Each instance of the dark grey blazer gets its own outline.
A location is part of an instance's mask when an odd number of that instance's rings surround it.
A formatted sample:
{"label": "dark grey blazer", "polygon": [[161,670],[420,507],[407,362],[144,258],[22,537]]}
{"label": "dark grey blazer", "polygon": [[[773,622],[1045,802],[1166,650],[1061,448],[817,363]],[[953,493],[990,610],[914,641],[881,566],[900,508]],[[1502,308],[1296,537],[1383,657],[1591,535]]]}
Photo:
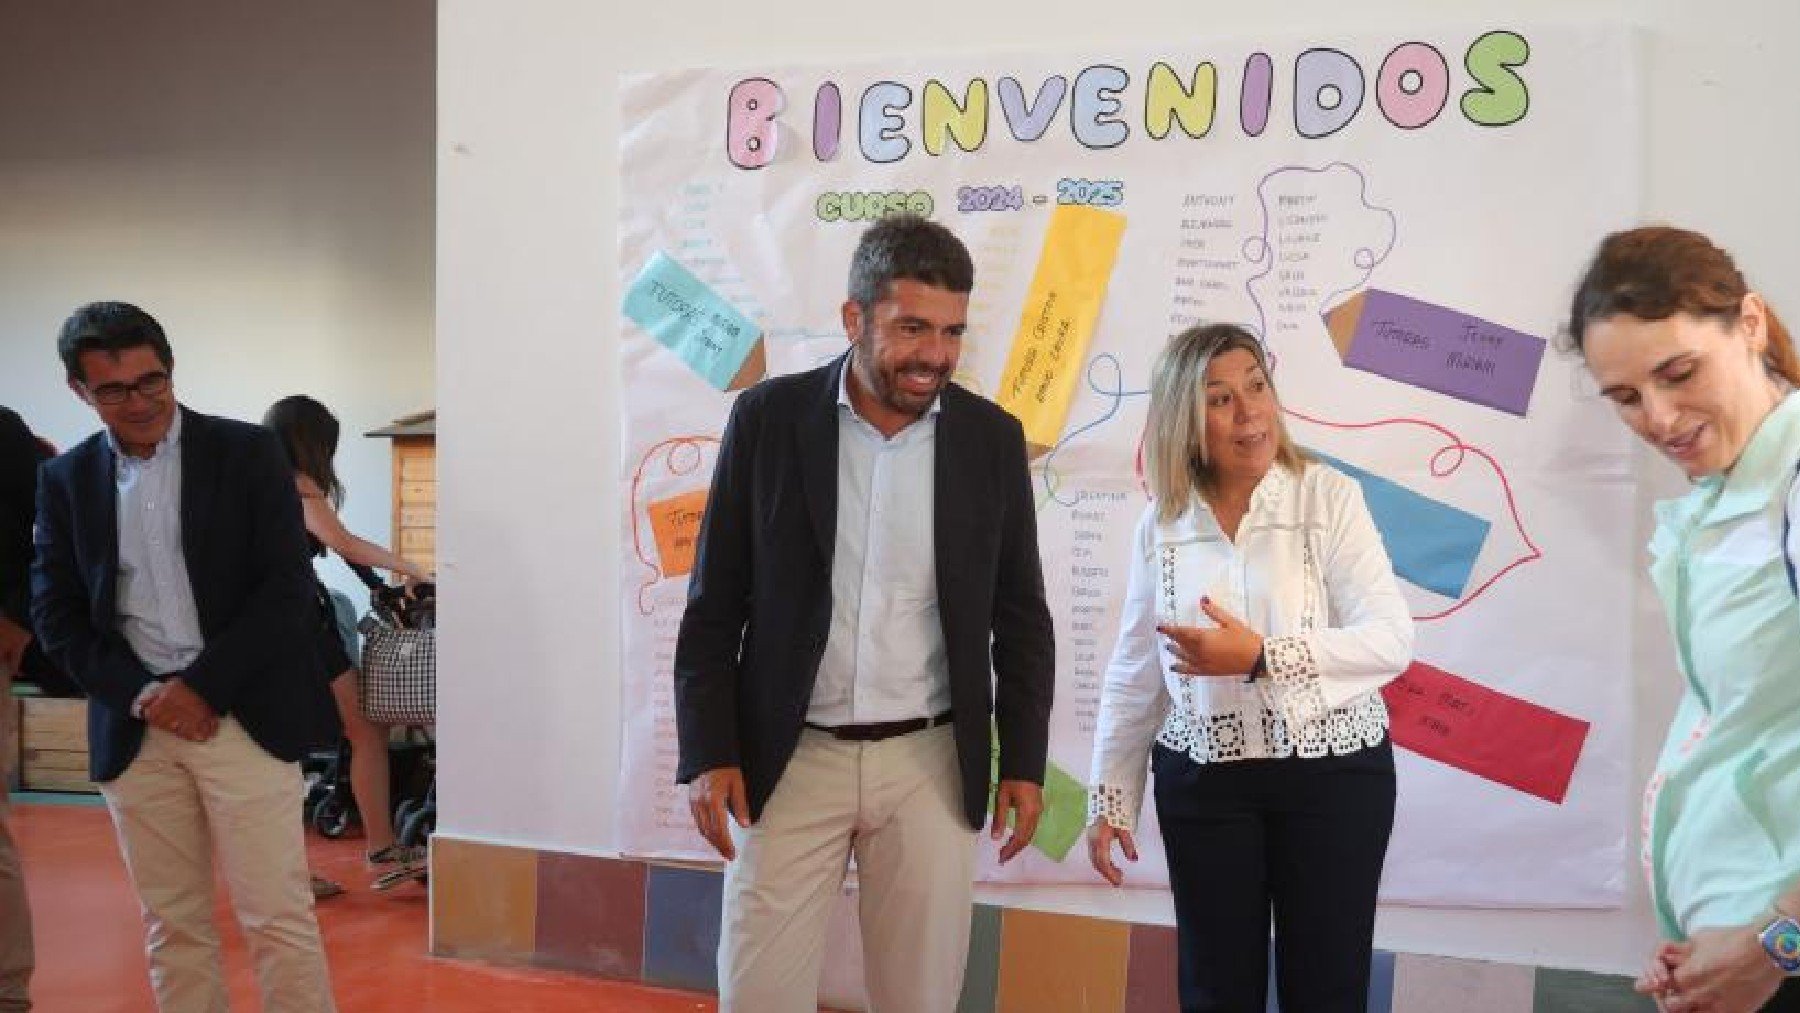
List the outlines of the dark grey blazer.
{"label": "dark grey blazer", "polygon": [[[318,738],[328,687],[319,670],[309,632],[316,615],[314,582],[292,470],[272,432],[258,426],[182,410],[181,530],[184,553],[205,646],[183,678],[218,714],[234,716],[256,742],[277,758],[294,762]],[[30,615],[47,655],[89,693],[90,771],[95,782],[113,780],[131,764],[142,743],[146,723],[130,716],[129,707],[151,677],[116,627],[116,582],[119,545],[114,453],[104,434],[99,432],[43,466],[39,484]]]}
{"label": "dark grey blazer", "polygon": [[[763,381],[738,396],[722,439],[677,642],[674,670],[682,784],[708,769],[736,765],[744,770],[752,816],[759,816],[798,743],[832,618],[831,566],[836,534],[839,376],[847,356],[825,367]],[[945,388],[936,432],[934,534],[939,611],[945,641],[965,813],[972,826],[981,826],[987,809],[992,759],[989,724],[999,737],[998,777],[1042,783],[1054,686],[1053,629],[1044,591],[1029,470],[1021,427],[1012,415],[953,384]]]}

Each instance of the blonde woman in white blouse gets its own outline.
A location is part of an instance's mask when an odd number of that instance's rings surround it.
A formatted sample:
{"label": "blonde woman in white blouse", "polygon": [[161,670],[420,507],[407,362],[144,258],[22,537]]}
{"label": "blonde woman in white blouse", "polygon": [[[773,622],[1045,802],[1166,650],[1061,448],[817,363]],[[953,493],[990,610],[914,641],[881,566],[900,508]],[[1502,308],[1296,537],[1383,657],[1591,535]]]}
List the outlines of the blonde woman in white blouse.
{"label": "blonde woman in white blouse", "polygon": [[1265,1009],[1271,918],[1274,927],[1277,992],[1283,1013],[1359,1013],[1366,1008],[1377,890],[1393,819],[1396,782],[1380,687],[1400,674],[1412,657],[1413,627],[1389,560],[1356,482],[1296,449],[1287,434],[1259,341],[1239,326],[1208,324],[1172,338],[1156,365],[1143,452],[1154,499],[1136,528],[1119,639],[1105,678],[1095,749],[1088,839],[1092,864],[1110,884],[1123,883],[1113,848],[1136,860],[1134,831],[1150,766],[1168,863],[1179,937],[1179,991],[1183,1013],[1259,1011]]}

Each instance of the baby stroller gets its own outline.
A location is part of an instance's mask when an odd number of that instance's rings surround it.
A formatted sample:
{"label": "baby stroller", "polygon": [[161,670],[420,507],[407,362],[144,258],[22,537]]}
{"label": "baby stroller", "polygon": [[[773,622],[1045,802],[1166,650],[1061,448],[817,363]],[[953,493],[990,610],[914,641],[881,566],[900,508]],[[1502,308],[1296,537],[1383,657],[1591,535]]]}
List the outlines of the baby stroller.
{"label": "baby stroller", "polygon": [[[390,744],[390,789],[397,846],[404,850],[423,845],[435,828],[435,746],[426,728],[435,721],[435,587],[424,582],[409,590],[390,586],[368,567],[351,563],[351,568],[370,590],[370,608],[356,625],[361,634],[359,708],[373,723],[405,728],[403,741]],[[340,741],[334,753],[327,754],[309,777],[307,819],[315,831],[330,839],[343,835],[358,818],[348,780],[349,743]],[[376,881],[375,889],[386,889],[409,880],[425,881],[422,867],[402,867]]]}

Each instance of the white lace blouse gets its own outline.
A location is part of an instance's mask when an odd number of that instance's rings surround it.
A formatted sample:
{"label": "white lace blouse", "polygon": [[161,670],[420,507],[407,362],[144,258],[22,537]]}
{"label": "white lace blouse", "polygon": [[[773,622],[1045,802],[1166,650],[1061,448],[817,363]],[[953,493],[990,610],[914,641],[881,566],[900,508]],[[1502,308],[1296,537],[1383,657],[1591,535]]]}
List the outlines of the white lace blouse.
{"label": "white lace blouse", "polygon": [[[1118,641],[1104,679],[1094,752],[1089,817],[1126,829],[1134,827],[1143,797],[1152,740],[1204,764],[1256,758],[1344,754],[1381,743],[1389,719],[1378,689],[1399,675],[1411,661],[1414,626],[1358,483],[1327,465],[1310,461],[1298,475],[1277,464],[1257,486],[1235,542],[1226,537],[1209,507],[1199,498],[1173,522],[1160,522],[1151,503],[1137,526]],[[1155,628],[1159,622],[1212,626],[1199,608],[1205,595],[1264,636],[1268,676],[1248,685],[1242,677],[1181,677]]]}

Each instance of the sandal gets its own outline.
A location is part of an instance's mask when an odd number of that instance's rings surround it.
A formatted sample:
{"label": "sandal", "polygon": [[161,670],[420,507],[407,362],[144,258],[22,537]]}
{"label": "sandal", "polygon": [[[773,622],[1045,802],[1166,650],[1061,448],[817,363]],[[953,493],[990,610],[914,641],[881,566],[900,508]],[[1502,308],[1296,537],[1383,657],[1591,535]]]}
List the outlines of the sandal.
{"label": "sandal", "polygon": [[340,884],[315,874],[311,876],[311,887],[312,895],[315,901],[323,900],[338,896],[345,892],[345,888]]}

